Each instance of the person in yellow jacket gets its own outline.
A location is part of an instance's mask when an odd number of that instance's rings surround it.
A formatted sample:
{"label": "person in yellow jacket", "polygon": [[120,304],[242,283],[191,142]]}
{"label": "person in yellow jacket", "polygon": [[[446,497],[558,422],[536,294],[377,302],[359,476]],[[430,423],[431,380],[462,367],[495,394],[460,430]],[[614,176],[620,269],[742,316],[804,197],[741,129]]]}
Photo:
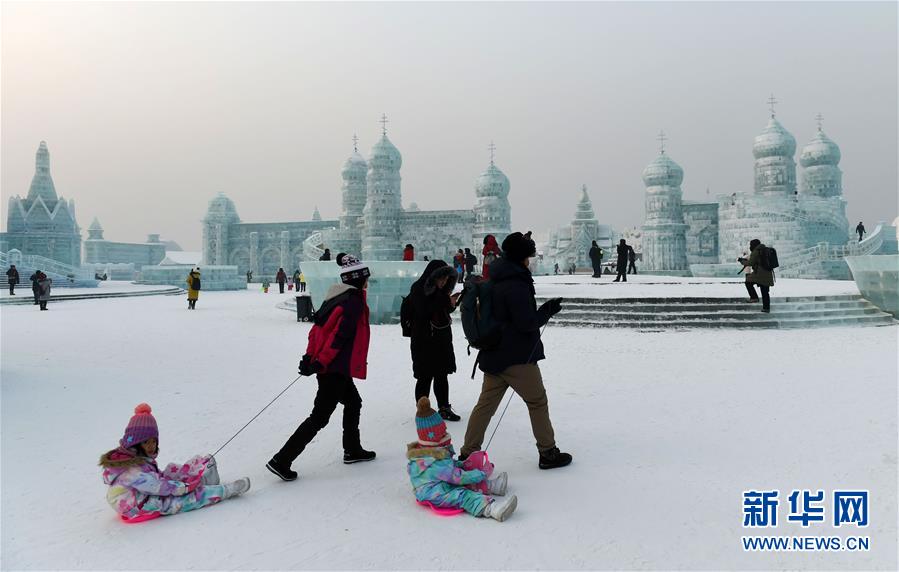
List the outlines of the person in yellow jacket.
{"label": "person in yellow jacket", "polygon": [[195,309],[201,287],[200,275],[201,276],[199,267],[196,267],[191,270],[186,280],[188,287],[188,308],[192,310]]}

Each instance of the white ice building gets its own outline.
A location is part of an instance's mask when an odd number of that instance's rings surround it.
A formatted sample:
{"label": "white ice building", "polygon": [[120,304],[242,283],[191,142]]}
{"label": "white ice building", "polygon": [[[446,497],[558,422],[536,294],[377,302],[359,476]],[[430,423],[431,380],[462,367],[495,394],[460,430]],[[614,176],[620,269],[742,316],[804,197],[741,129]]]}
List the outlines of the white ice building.
{"label": "white ice building", "polygon": [[594,240],[606,251],[604,261],[610,260],[613,255],[613,229],[608,225],[599,223],[597,219],[587,190],[587,186],[583,184],[573,219],[569,225],[557,228],[551,230],[546,243],[542,248],[543,256],[541,269],[549,273],[556,263],[564,271],[573,264],[579,269],[591,269],[591,262],[589,258],[589,251]]}

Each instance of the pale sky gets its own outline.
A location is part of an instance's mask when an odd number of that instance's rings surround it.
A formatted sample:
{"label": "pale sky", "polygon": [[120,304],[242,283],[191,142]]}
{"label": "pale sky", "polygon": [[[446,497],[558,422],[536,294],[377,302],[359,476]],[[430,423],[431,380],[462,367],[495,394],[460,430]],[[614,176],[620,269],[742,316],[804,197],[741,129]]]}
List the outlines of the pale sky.
{"label": "pale sky", "polygon": [[364,155],[380,134],[380,114],[387,113],[389,137],[403,154],[403,205],[416,201],[422,209],[472,208],[475,180],[489,162],[488,142],[496,142],[496,163],[510,178],[513,228],[540,232],[572,220],[581,185],[587,184],[598,219],[619,229],[642,224],[644,192],[640,171],[658,154],[657,132],[665,129],[667,153],[685,169],[685,200],[753,189],[752,140],[768,122],[767,98],[775,93],[778,119],[796,137],[798,150],[816,134],[815,114],[824,114],[824,131],[840,145],[849,222],[892,220],[897,214],[897,3],[421,3],[3,3],[0,69],[0,186],[3,229],[8,196],[28,193],[38,142],[47,140],[57,192],[74,200],[82,233],[97,215],[109,240],[142,241],[150,231],[199,251],[202,219],[209,199],[221,190],[233,199],[244,222],[308,220],[317,204],[324,218],[337,218],[340,208],[340,170],[357,132]]}

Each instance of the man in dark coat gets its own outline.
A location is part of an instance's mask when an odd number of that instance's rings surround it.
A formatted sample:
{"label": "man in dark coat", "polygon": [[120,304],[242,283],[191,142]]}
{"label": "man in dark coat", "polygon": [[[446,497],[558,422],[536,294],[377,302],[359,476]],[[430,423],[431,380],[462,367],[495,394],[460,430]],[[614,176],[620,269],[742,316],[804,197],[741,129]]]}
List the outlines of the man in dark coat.
{"label": "man in dark coat", "polygon": [[856,232],[858,233],[859,238],[858,242],[862,242],[864,234],[866,234],[866,230],[864,226],[862,221],[860,221],[856,228]]}
{"label": "man in dark coat", "polygon": [[635,264],[635,259],[636,257],[635,252],[632,246],[628,245],[628,265],[627,274],[634,273],[632,274],[637,274],[637,270]]}
{"label": "man in dark coat", "polygon": [[19,274],[17,269],[13,263],[6,272],[9,288],[9,292],[11,296],[15,295],[15,287],[19,282]]}
{"label": "man in dark coat", "polygon": [[626,243],[625,239],[620,239],[619,245],[617,245],[617,262],[616,264],[617,276],[614,282],[627,281],[626,275],[627,271],[628,261],[629,247]]}
{"label": "man in dark coat", "polygon": [[32,289],[34,300],[34,305],[39,305],[40,289],[40,281],[44,275],[40,270],[36,270],[29,278],[32,284]]}
{"label": "man in dark coat", "polygon": [[460,458],[464,458],[481,448],[486,430],[506,391],[510,386],[528,406],[532,429],[539,453],[539,466],[542,470],[570,465],[571,454],[561,452],[555,443],[554,432],[549,416],[548,401],[538,363],[545,358],[543,345],[540,338],[540,330],[561,308],[561,298],[546,301],[538,310],[535,300],[534,282],[529,267],[529,259],[536,255],[536,245],[529,235],[516,232],[509,235],[502,243],[503,255],[491,265],[493,317],[501,328],[501,338],[496,348],[480,350],[478,359],[484,378],[479,400],[470,417]]}
{"label": "man in dark coat", "polygon": [[414,377],[417,381],[415,388],[415,399],[430,396],[432,381],[440,415],[444,420],[457,421],[461,419],[452,409],[449,399],[448,375],[456,371],[450,315],[455,309],[459,296],[452,294],[457,276],[456,271],[442,260],[432,260],[410,290],[409,299],[412,309],[412,321],[410,346]]}
{"label": "man in dark coat", "polygon": [[466,280],[471,277],[474,271],[474,268],[478,261],[477,257],[473,254],[471,252],[469,248],[464,248],[464,261],[466,272]]}
{"label": "man in dark coat", "polygon": [[279,268],[279,269],[276,275],[276,281],[278,284],[280,293],[283,294],[284,292],[285,284],[287,281],[287,277],[286,273],[283,268]]}
{"label": "man in dark coat", "polygon": [[592,245],[589,251],[589,255],[593,269],[593,277],[597,278],[601,277],[602,267],[602,260],[604,253],[595,240],[593,240]]}
{"label": "man in dark coat", "polygon": [[774,271],[763,267],[762,262],[767,247],[758,239],[754,239],[750,241],[750,255],[748,259],[742,258],[738,260],[745,266],[751,267],[752,271],[748,276],[746,282],[746,287],[750,295],[750,301],[757,301],[758,297],[753,285],[758,285],[761,293],[763,307],[761,312],[770,313],[770,301],[769,290],[775,283]]}

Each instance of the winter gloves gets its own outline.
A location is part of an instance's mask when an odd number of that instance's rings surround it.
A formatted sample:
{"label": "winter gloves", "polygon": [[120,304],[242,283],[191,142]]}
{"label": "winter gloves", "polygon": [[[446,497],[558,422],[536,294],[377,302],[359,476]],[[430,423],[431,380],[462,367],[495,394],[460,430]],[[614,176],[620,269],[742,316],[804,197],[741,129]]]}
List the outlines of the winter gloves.
{"label": "winter gloves", "polygon": [[311,361],[311,355],[305,354],[299,364],[299,373],[303,376],[311,376],[323,372],[325,367],[318,361]]}
{"label": "winter gloves", "polygon": [[542,304],[538,312],[542,313],[546,312],[550,317],[556,314],[561,311],[561,306],[562,298],[554,298],[549,300],[548,300]]}

